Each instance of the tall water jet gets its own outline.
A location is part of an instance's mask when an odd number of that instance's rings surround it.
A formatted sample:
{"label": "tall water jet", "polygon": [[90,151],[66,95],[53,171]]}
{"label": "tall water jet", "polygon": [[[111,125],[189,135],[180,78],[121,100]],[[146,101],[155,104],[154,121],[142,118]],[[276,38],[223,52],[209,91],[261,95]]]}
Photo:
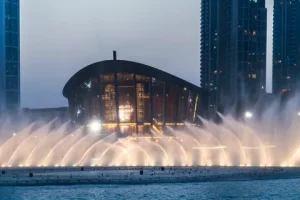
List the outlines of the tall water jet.
{"label": "tall water jet", "polygon": [[53,120],[45,124],[35,122],[24,127],[25,122],[19,127],[15,123],[15,130],[21,130],[16,132],[11,131],[11,121],[2,122],[0,128],[1,141],[0,146],[0,165],[4,167],[63,166],[186,166],[194,165],[201,166],[221,165],[226,166],[300,166],[300,136],[298,132],[300,127],[297,103],[292,102],[285,105],[283,112],[278,112],[279,103],[274,103],[259,117],[255,118],[255,111],[252,119],[237,119],[230,114],[224,115],[218,113],[221,122],[216,123],[201,117],[197,118],[203,123],[197,125],[186,122],[177,127],[171,124],[164,126],[153,126],[147,134],[129,134],[113,132],[105,132],[100,129],[93,134],[84,126],[77,128],[67,122],[63,124],[57,120]]}

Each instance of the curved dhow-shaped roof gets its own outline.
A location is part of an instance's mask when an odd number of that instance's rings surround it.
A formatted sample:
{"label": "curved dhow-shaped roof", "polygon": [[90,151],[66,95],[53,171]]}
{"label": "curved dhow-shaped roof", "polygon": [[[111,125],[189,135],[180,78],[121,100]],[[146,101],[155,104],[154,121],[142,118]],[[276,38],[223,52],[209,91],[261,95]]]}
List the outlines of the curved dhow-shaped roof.
{"label": "curved dhow-shaped roof", "polygon": [[205,92],[205,90],[200,88],[199,87],[184,80],[168,73],[157,69],[150,66],[135,62],[122,60],[104,60],[106,61],[97,62],[90,65],[80,70],[71,77],[66,84],[63,89],[63,94],[65,97],[69,97],[74,89],[83,82],[90,78],[99,76],[99,74],[106,73],[122,72],[133,73],[150,77],[153,77],[159,80],[168,82],[178,86],[183,86],[193,90],[197,90],[200,92]]}

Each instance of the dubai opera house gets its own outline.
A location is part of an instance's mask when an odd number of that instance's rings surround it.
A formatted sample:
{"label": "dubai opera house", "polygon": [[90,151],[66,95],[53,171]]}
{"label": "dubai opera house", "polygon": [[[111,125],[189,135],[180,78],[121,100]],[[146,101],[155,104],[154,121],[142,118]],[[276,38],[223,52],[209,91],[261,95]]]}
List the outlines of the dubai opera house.
{"label": "dubai opera house", "polygon": [[135,62],[116,59],[116,53],[114,50],[114,59],[94,63],[80,70],[71,77],[63,88],[63,94],[68,100],[71,119],[75,124],[86,125],[96,121],[104,132],[109,133],[115,132],[127,134],[148,134],[153,130],[160,132],[166,127],[179,128],[184,126],[185,122],[189,122],[195,124],[199,123],[198,115],[203,116],[207,114],[208,108],[208,92],[184,80],[165,72],[149,66]]}

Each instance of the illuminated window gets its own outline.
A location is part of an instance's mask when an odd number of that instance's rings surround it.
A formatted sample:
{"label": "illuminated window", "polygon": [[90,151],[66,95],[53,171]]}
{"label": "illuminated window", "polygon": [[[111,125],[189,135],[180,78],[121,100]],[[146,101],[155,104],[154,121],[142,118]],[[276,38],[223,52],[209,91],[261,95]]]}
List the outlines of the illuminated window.
{"label": "illuminated window", "polygon": [[136,110],[135,105],[135,89],[134,85],[122,85],[118,87],[119,109],[119,118],[120,122],[135,122],[135,114]]}
{"label": "illuminated window", "polygon": [[120,129],[121,133],[136,133],[136,126],[134,125],[120,125]]}
{"label": "illuminated window", "polygon": [[256,74],[252,74],[252,78],[255,79],[256,79]]}
{"label": "illuminated window", "polygon": [[101,105],[102,115],[104,117],[104,121],[111,122],[115,122],[116,120],[116,107],[115,90],[115,86],[111,84],[107,84],[104,88],[104,91],[102,95],[102,101]]}
{"label": "illuminated window", "polygon": [[114,74],[113,73],[110,73],[106,74],[101,74],[100,77],[101,83],[113,83],[114,81]]}
{"label": "illuminated window", "polygon": [[118,73],[117,76],[118,81],[122,82],[133,81],[133,74],[127,73]]}
{"label": "illuminated window", "polygon": [[137,101],[137,121],[140,122],[150,122],[150,107],[149,88],[149,84],[147,83],[137,83],[136,86],[136,91],[137,97],[136,95]]}
{"label": "illuminated window", "polygon": [[140,82],[148,82],[149,81],[149,77],[141,75],[137,75],[136,73],[136,81],[138,82],[142,81]]}

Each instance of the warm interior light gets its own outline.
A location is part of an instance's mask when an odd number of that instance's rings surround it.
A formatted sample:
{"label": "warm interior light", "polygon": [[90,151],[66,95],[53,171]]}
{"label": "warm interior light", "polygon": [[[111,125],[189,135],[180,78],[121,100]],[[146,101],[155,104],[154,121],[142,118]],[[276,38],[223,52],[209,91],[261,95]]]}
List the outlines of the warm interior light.
{"label": "warm interior light", "polygon": [[121,122],[123,122],[130,121],[133,113],[134,113],[134,110],[131,105],[120,105],[119,108],[119,117]]}

